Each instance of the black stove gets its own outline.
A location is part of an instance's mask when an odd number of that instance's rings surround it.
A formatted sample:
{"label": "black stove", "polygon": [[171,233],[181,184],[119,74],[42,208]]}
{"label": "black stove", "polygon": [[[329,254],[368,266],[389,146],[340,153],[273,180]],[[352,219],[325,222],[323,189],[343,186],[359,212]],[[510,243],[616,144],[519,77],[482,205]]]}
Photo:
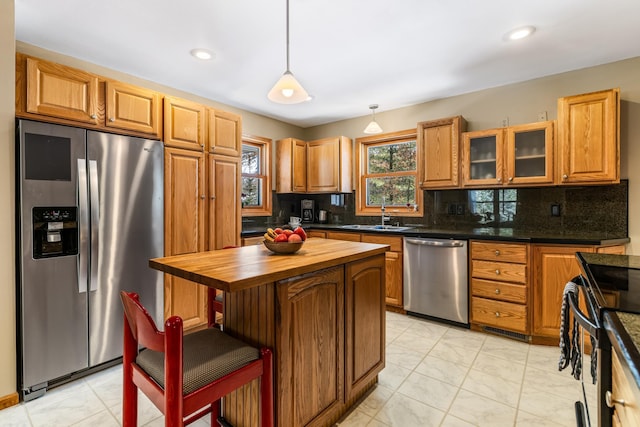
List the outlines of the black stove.
{"label": "black stove", "polygon": [[582,269],[587,277],[587,285],[591,291],[601,315],[603,310],[628,312],[640,314],[640,256],[585,253],[578,253],[577,257],[582,265]]}

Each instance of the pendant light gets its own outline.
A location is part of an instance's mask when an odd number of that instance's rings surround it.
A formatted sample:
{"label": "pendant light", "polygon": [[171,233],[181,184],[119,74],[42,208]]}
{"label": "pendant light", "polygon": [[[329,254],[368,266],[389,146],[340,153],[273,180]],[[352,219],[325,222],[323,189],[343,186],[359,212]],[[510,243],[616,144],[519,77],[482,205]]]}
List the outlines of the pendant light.
{"label": "pendant light", "polygon": [[286,70],[282,76],[273,87],[268,94],[268,99],[273,102],[285,104],[294,104],[303,102],[308,100],[309,95],[296,79],[290,70],[289,47],[289,0],[286,0]]}
{"label": "pendant light", "polygon": [[373,104],[368,107],[372,110],[372,120],[367,126],[364,130],[365,135],[366,134],[376,134],[384,132],[378,124],[375,119],[375,111],[378,107],[378,105],[377,104]]}

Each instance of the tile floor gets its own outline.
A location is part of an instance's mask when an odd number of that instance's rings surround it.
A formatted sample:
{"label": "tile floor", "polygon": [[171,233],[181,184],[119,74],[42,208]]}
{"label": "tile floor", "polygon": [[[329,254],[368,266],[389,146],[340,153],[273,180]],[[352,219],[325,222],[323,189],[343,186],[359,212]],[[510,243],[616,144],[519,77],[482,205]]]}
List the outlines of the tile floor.
{"label": "tile floor", "polygon": [[[400,427],[529,426],[575,426],[574,403],[581,395],[580,384],[571,377],[569,368],[561,372],[557,370],[558,347],[535,346],[496,336],[480,333],[393,313],[387,313],[387,351],[386,367],[379,376],[379,384],[339,426],[343,427],[364,426],[375,427],[396,426]],[[117,366],[49,391],[41,398],[0,411],[0,427],[84,426],[96,427],[119,426],[121,422],[121,367]],[[143,395],[140,400],[139,426],[164,426],[163,416]],[[595,387],[586,383],[590,407],[595,401]],[[197,427],[209,426],[209,421],[202,419],[191,425]],[[590,363],[587,355],[585,364]]]}

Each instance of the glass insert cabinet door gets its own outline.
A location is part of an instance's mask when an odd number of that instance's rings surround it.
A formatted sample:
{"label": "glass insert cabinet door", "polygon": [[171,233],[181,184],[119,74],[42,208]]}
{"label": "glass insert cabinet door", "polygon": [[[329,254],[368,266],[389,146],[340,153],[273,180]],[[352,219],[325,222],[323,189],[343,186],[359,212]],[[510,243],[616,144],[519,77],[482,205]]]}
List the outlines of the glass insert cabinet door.
{"label": "glass insert cabinet door", "polygon": [[553,121],[535,123],[508,127],[506,131],[506,184],[538,184],[553,183]]}
{"label": "glass insert cabinet door", "polygon": [[469,132],[463,134],[463,180],[465,185],[478,185],[489,186],[502,185],[504,181],[503,170],[503,152],[504,146],[503,142],[504,130],[502,128],[479,131]]}

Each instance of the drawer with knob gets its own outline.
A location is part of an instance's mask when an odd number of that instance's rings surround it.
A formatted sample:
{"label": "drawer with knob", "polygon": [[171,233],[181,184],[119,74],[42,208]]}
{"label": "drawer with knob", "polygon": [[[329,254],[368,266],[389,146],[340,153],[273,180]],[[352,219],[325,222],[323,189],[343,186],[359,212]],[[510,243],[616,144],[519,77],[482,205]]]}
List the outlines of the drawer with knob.
{"label": "drawer with knob", "polygon": [[526,264],[527,262],[527,246],[522,244],[497,243],[493,242],[484,242],[472,241],[470,245],[473,259],[515,263]]}
{"label": "drawer with knob", "polygon": [[527,289],[525,285],[515,284],[472,278],[471,281],[471,292],[473,296],[475,296],[504,301],[525,304],[527,299]]}
{"label": "drawer with knob", "polygon": [[512,330],[526,334],[528,333],[527,312],[527,306],[519,304],[476,297],[472,297],[472,322],[504,329]]}
{"label": "drawer with knob", "polygon": [[527,283],[527,266],[523,264],[517,264],[498,262],[484,261],[474,259],[472,262],[472,276],[478,278],[482,278],[501,281],[521,283]]}

